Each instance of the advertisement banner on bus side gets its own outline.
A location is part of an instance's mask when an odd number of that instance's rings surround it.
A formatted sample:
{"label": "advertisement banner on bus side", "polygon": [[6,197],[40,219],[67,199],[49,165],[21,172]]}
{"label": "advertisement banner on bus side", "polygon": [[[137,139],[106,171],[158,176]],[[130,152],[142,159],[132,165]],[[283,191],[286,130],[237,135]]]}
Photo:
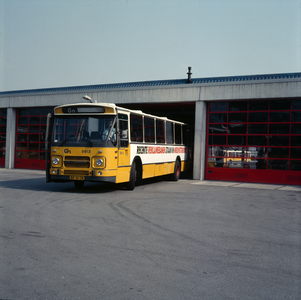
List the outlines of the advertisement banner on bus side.
{"label": "advertisement banner on bus side", "polygon": [[155,145],[131,144],[131,162],[135,156],[139,156],[141,159],[143,164],[161,163],[170,162],[174,162],[179,155],[182,162],[188,160],[188,147],[182,146],[171,146]]}
{"label": "advertisement banner on bus side", "polygon": [[179,146],[137,146],[136,154],[160,154],[181,153],[187,153],[187,147]]}

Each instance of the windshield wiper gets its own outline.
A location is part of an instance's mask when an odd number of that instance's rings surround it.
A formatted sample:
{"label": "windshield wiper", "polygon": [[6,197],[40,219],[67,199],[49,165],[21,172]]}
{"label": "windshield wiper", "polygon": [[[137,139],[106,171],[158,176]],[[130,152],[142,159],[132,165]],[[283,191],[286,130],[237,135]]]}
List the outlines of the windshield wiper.
{"label": "windshield wiper", "polygon": [[114,120],[109,131],[107,135],[106,142],[112,139],[113,135],[117,133],[116,132],[115,124],[117,120],[117,115],[114,119]]}
{"label": "windshield wiper", "polygon": [[63,141],[61,145],[63,146],[69,141],[74,140],[74,138],[70,138],[66,139]]}

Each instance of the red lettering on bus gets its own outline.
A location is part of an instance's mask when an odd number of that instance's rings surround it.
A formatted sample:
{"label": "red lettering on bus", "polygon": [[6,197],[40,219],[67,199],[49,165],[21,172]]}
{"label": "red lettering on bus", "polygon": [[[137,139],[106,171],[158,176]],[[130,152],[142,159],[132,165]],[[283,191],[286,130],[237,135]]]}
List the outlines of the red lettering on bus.
{"label": "red lettering on bus", "polygon": [[151,146],[148,146],[148,150],[147,153],[150,154],[157,154],[174,153],[187,153],[188,151],[189,150],[185,147],[174,147],[174,149],[175,150],[171,151],[170,147],[163,147],[159,146],[155,147]]}
{"label": "red lettering on bus", "polygon": [[187,153],[187,148],[185,147],[175,147],[175,151],[173,152],[178,153]]}
{"label": "red lettering on bus", "polygon": [[159,153],[157,154],[163,153],[164,155],[165,151],[165,147],[156,147],[156,149],[155,153]]}
{"label": "red lettering on bus", "polygon": [[153,154],[154,152],[154,147],[149,146],[148,148],[148,152],[149,154]]}

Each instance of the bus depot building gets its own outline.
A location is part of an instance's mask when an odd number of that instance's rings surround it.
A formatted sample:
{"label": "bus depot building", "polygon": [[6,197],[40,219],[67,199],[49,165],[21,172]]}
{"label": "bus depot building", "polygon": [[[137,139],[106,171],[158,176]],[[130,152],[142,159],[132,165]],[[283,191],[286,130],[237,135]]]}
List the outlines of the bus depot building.
{"label": "bus depot building", "polygon": [[134,109],[187,123],[191,129],[193,168],[191,176],[194,180],[211,180],[249,182],[294,185],[301,185],[301,73],[290,73],[286,74],[276,74],[207,78],[153,81],[55,88],[0,92],[0,168],[45,170],[45,138],[47,114],[52,113],[55,106],[77,103],[87,103],[82,97],[86,95],[100,103],[113,103],[119,106]]}

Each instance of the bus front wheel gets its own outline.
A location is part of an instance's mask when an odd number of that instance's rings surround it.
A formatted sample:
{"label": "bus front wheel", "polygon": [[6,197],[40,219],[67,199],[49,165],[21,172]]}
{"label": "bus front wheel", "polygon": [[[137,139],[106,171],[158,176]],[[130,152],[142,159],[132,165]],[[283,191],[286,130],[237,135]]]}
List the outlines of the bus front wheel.
{"label": "bus front wheel", "polygon": [[134,161],[131,167],[130,175],[130,179],[129,182],[126,183],[126,189],[129,190],[134,190],[135,186],[136,178],[136,165],[135,161]]}

